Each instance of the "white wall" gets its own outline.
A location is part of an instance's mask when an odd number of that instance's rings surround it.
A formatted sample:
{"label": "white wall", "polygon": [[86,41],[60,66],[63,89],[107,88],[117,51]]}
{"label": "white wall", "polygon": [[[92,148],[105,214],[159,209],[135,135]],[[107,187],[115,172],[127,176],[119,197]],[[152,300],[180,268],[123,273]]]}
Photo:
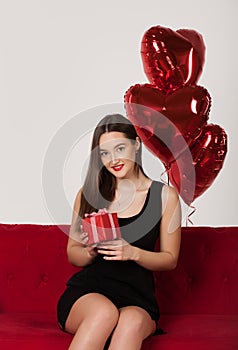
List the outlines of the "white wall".
{"label": "white wall", "polygon": [[[70,223],[73,200],[83,178],[91,136],[90,132],[82,137],[83,132],[90,129],[102,116],[103,111],[118,111],[122,106],[124,93],[132,84],[148,82],[143,70],[140,55],[140,41],[145,31],[155,25],[161,25],[172,29],[187,28],[196,30],[202,34],[206,45],[206,59],[203,73],[198,83],[208,89],[212,97],[212,105],[209,122],[222,126],[228,134],[228,152],[223,168],[210,188],[192,204],[197,208],[191,218],[196,226],[229,226],[238,224],[235,213],[238,138],[237,133],[237,112],[235,94],[237,90],[237,36],[236,19],[238,11],[237,0],[215,1],[201,0],[197,1],[185,0],[176,1],[146,0],[119,1],[33,0],[9,0],[1,3],[0,14],[0,104],[1,126],[0,149],[1,154],[0,209],[0,223]],[[161,162],[144,150],[145,168],[150,175],[158,179],[163,169]],[[89,109],[92,123],[84,116]],[[61,141],[56,149],[52,149],[54,141]]]}

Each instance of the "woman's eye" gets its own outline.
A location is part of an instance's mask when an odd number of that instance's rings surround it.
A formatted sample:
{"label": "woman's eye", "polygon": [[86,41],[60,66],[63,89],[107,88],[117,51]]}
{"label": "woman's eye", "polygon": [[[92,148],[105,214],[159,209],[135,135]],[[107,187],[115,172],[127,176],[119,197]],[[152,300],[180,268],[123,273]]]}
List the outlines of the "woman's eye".
{"label": "woman's eye", "polygon": [[118,147],[117,151],[118,149],[120,153],[121,152],[126,148],[123,146],[119,147]]}
{"label": "woman's eye", "polygon": [[108,152],[101,152],[100,154],[102,157],[107,155]]}

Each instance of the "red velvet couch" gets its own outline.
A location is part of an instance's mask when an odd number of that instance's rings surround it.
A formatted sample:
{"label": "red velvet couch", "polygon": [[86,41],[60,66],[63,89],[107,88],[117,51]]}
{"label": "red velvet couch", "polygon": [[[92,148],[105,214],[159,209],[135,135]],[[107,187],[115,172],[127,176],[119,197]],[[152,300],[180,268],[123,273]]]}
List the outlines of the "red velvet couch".
{"label": "red velvet couch", "polygon": [[[161,312],[160,326],[168,333],[154,336],[144,340],[142,350],[181,350],[234,350],[238,349],[238,227],[183,227],[182,232],[182,242],[179,262],[175,270],[154,273],[156,285],[156,292]],[[62,232],[68,230],[69,226],[22,224],[0,224],[0,284],[0,349],[37,350],[67,349],[72,336],[60,330],[57,323],[56,314],[56,304],[58,299],[65,287],[65,282],[76,269],[68,263],[66,253],[67,235]]]}

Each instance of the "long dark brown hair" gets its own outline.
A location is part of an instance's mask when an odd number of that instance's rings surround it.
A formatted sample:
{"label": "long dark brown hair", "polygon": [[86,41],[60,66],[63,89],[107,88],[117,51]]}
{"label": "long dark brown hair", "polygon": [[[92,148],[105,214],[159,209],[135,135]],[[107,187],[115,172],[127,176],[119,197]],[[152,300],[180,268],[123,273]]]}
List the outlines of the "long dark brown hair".
{"label": "long dark brown hair", "polygon": [[[106,116],[100,120],[95,129],[93,134],[90,157],[88,169],[85,180],[82,187],[81,200],[79,214],[80,223],[85,213],[91,213],[101,208],[107,208],[112,200],[114,199],[116,186],[116,177],[106,169],[101,160],[99,149],[99,142],[101,135],[107,132],[117,131],[124,133],[125,137],[129,139],[133,145],[135,144],[137,135],[135,128],[131,122],[121,114],[111,114]],[[141,162],[142,148],[141,146],[136,154],[136,158],[134,170],[137,177],[140,169],[144,175],[148,178],[143,169]]]}

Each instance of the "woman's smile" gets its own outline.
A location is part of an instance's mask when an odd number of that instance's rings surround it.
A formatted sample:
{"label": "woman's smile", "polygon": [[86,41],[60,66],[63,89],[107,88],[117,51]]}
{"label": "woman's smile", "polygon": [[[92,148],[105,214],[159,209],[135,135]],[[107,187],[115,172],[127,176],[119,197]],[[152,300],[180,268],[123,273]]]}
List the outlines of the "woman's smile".
{"label": "woman's smile", "polygon": [[124,164],[119,164],[121,165],[113,166],[112,167],[115,171],[119,171],[122,170],[123,166],[124,168]]}

